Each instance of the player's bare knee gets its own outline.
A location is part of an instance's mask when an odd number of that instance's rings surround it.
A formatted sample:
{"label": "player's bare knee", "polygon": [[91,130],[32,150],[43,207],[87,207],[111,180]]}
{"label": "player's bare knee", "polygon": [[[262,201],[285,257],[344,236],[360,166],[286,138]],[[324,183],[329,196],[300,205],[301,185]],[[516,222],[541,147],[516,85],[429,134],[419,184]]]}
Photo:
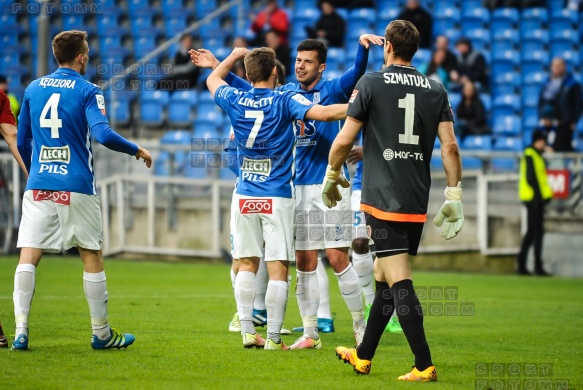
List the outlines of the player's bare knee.
{"label": "player's bare knee", "polygon": [[350,264],[348,254],[348,248],[335,248],[333,249],[327,249],[327,256],[329,260],[331,266],[336,273],[344,271],[348,266]]}
{"label": "player's bare knee", "polygon": [[365,254],[369,252],[369,246],[368,239],[366,238],[357,238],[353,240],[352,244],[352,248],[355,253],[360,254]]}

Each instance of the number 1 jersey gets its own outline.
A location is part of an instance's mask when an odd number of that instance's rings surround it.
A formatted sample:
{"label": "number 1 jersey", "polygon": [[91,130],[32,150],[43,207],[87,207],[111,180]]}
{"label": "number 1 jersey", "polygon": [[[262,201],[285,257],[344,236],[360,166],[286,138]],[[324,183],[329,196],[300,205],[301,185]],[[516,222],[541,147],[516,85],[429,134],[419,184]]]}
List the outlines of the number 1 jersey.
{"label": "number 1 jersey", "polygon": [[359,80],[350,99],[347,115],[364,122],[363,133],[363,172],[361,210],[383,220],[407,222],[424,222],[426,218],[429,192],[431,183],[430,170],[430,162],[438,129],[440,122],[453,121],[453,116],[450,106],[447,93],[442,84],[425,76],[410,66],[393,65],[379,71],[366,74]]}
{"label": "number 1 jersey", "polygon": [[94,179],[90,129],[94,125],[100,123],[108,123],[105,113],[104,97],[99,87],[87,81],[76,71],[66,68],[60,68],[51,74],[31,82],[25,92],[19,117],[19,129],[30,129],[32,137],[32,160],[26,190],[43,190],[68,191],[92,195],[96,194]]}

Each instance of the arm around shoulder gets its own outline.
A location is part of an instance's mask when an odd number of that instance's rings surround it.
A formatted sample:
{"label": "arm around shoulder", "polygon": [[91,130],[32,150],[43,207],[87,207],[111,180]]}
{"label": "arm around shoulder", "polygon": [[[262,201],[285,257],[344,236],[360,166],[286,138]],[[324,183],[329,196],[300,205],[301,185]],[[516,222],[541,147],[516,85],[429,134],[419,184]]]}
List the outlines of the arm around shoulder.
{"label": "arm around shoulder", "polygon": [[348,106],[347,104],[335,104],[327,106],[322,106],[317,104],[312,107],[306,112],[305,119],[321,121],[330,122],[346,119],[346,113]]}

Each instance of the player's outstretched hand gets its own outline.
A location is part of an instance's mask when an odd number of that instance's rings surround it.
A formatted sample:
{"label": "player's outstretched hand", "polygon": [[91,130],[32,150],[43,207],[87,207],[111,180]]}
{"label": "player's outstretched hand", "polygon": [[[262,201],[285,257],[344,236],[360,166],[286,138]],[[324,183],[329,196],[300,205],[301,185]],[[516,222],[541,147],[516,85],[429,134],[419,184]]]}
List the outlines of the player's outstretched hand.
{"label": "player's outstretched hand", "polygon": [[359,162],[363,159],[363,150],[362,146],[353,146],[353,147],[350,152],[347,159],[347,162],[351,164],[355,164]]}
{"label": "player's outstretched hand", "polygon": [[359,39],[359,43],[363,46],[368,49],[370,46],[370,44],[375,44],[381,46],[385,45],[384,44],[384,37],[373,34],[362,34]]}
{"label": "player's outstretched hand", "polygon": [[144,160],[144,162],[148,168],[151,168],[152,163],[152,159],[151,155],[149,151],[139,146],[138,147],[138,151],[135,156],[137,160],[142,159]]}
{"label": "player's outstretched hand", "polygon": [[435,226],[440,227],[443,225],[441,236],[448,240],[449,240],[455,237],[463,227],[464,219],[461,200],[462,198],[462,192],[461,183],[458,183],[458,187],[447,187],[444,193],[446,200],[439,210],[433,221]]}
{"label": "player's outstretched hand", "polygon": [[200,49],[196,50],[192,49],[189,52],[193,65],[203,68],[209,68],[214,69],[220,62],[216,58],[211,51],[204,49]]}
{"label": "player's outstretched hand", "polygon": [[325,177],[322,186],[322,199],[324,204],[329,208],[336,206],[337,202],[343,199],[337,186],[339,185],[344,188],[350,187],[350,183],[346,179],[341,173],[340,171],[335,171],[328,164]]}
{"label": "player's outstretched hand", "polygon": [[231,55],[235,56],[238,59],[240,59],[244,57],[249,51],[246,47],[235,47],[232,52]]}

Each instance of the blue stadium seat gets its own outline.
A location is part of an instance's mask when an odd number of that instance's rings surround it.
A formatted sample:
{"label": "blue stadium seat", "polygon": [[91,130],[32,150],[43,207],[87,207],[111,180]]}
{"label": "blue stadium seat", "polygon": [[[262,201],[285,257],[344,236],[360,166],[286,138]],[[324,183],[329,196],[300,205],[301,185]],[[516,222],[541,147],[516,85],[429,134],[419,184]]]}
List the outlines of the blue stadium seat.
{"label": "blue stadium seat", "polygon": [[[385,29],[387,24],[391,21],[396,19],[400,11],[398,8],[388,7],[379,10],[377,20],[379,21],[383,21],[385,25]],[[383,29],[378,31],[384,31],[384,27]]]}
{"label": "blue stadium seat", "polygon": [[470,150],[491,150],[492,146],[492,140],[491,136],[485,135],[469,135],[464,138],[462,144],[462,148]]}
{"label": "blue stadium seat", "polygon": [[522,48],[524,44],[531,44],[536,45],[536,49],[542,49],[546,47],[549,43],[550,39],[549,38],[549,34],[547,30],[543,30],[537,29],[538,30],[526,31],[522,31],[521,46]]}
{"label": "blue stadium seat", "polygon": [[571,29],[567,30],[551,29],[551,36],[550,36],[552,46],[558,42],[562,42],[574,46],[578,45],[578,34],[576,30]]}
{"label": "blue stadium seat", "polygon": [[216,0],[198,0],[195,2],[196,10],[196,15],[202,16],[207,15],[207,14],[216,10],[217,6]]}
{"label": "blue stadium seat", "polygon": [[514,172],[518,171],[518,157],[496,157],[491,160],[491,167],[494,172]]}
{"label": "blue stadium seat", "polygon": [[432,51],[429,49],[427,49],[419,48],[414,57],[415,58],[416,58],[423,63],[428,63],[431,59],[432,55]]}
{"label": "blue stadium seat", "polygon": [[510,52],[515,50],[514,42],[507,40],[499,40],[501,41],[496,41],[491,45],[493,59],[496,60],[502,58],[502,59],[506,59],[506,57],[502,57],[500,56],[507,55],[511,56],[511,54],[506,52]]}
{"label": "blue stadium seat", "polygon": [[98,15],[96,18],[97,33],[101,38],[105,36],[117,36],[121,37],[127,35],[127,29],[119,26],[118,17],[117,15]]}
{"label": "blue stadium seat", "polygon": [[459,23],[461,20],[461,13],[459,8],[454,6],[450,4],[441,3],[434,11],[434,15],[435,20],[446,20],[450,23]]}
{"label": "blue stadium seat", "polygon": [[116,94],[116,99],[111,106],[113,107],[108,114],[109,118],[112,123],[115,121],[116,125],[123,126],[128,126],[131,121],[131,101],[130,97],[126,94]]}
{"label": "blue stadium seat", "polygon": [[523,98],[523,105],[525,108],[530,107],[538,107],[538,102],[540,90],[540,86],[536,84],[528,85],[523,86],[521,90]]}
{"label": "blue stadium seat", "polygon": [[488,114],[490,111],[492,106],[492,102],[491,95],[486,93],[481,93],[480,96],[480,98],[482,102],[484,105],[485,110]]}
{"label": "blue stadium seat", "polygon": [[511,94],[505,95],[495,96],[493,104],[494,116],[498,116],[502,112],[502,116],[511,115],[517,114],[521,108],[521,104],[520,95]]}
{"label": "blue stadium seat", "polygon": [[459,93],[452,92],[448,94],[450,104],[453,111],[455,113],[458,106],[461,101],[461,94]]}
{"label": "blue stadium seat", "polygon": [[334,70],[343,70],[345,66],[346,56],[344,49],[340,48],[329,48],[327,58],[327,69]]}
{"label": "blue stadium seat", "polygon": [[68,15],[62,14],[62,20],[63,30],[81,30],[86,32],[91,35],[93,32],[93,28],[86,23],[82,14],[66,14]]}
{"label": "blue stadium seat", "polygon": [[493,129],[494,133],[498,134],[515,135],[520,134],[521,126],[521,121],[519,116],[513,115],[507,116],[494,116],[493,119],[494,124]]}
{"label": "blue stadium seat", "polygon": [[490,32],[487,30],[482,28],[478,28],[466,29],[465,26],[462,30],[464,35],[472,41],[473,46],[479,46],[477,45],[487,46],[490,41]]}
{"label": "blue stadium seat", "polygon": [[113,49],[123,49],[122,41],[121,40],[121,36],[117,35],[109,35],[107,36],[103,36],[99,41],[100,48],[99,46],[100,53],[106,53],[108,50]]}
{"label": "blue stadium seat", "polygon": [[494,82],[500,84],[500,78],[504,78],[502,82],[508,82],[507,76],[502,74],[515,72],[517,62],[515,59],[511,60],[502,59],[498,59],[491,65],[492,73],[492,77],[494,80]]}
{"label": "blue stadium seat", "polygon": [[537,127],[539,118],[538,117],[538,108],[535,106],[531,107],[528,107],[524,108],[522,116],[523,116],[523,127],[527,129],[533,129]]}
{"label": "blue stadium seat", "polygon": [[494,29],[496,30],[491,30],[493,39],[498,42],[502,41],[503,42],[507,42],[513,46],[517,46],[520,41],[520,34],[518,30],[514,29]]}
{"label": "blue stadium seat", "polygon": [[546,50],[538,49],[533,50],[529,48],[522,48],[522,59],[523,65],[525,61],[536,62],[540,63],[545,66],[550,62],[549,54]]}
{"label": "blue stadium seat", "polygon": [[441,31],[440,30],[440,35],[443,35],[447,37],[451,43],[455,43],[462,35],[460,29],[458,28],[451,28],[451,27],[445,30]]}
{"label": "blue stadium seat", "polygon": [[193,118],[193,114],[197,101],[197,96],[195,91],[189,90],[183,91],[175,91],[170,98],[168,113],[169,124],[172,126],[183,127],[187,127],[191,125]]}
{"label": "blue stadium seat", "polygon": [[368,23],[371,24],[376,20],[376,14],[374,10],[369,8],[358,8],[349,12],[349,16],[348,18],[349,22],[352,22],[360,20]]}
{"label": "blue stadium seat", "polygon": [[[400,5],[399,0],[377,0],[376,3],[376,7],[379,12],[381,12],[387,9],[391,8],[395,9],[399,9]],[[299,0],[296,0],[296,4],[297,2]]]}
{"label": "blue stadium seat", "polygon": [[151,35],[140,35],[133,37],[134,47],[134,56],[138,59],[142,58],[153,51],[156,47],[156,37]]}
{"label": "blue stadium seat", "polygon": [[520,18],[519,12],[514,8],[498,8],[493,12],[492,17],[492,22],[491,27],[492,29],[513,27],[518,25]]}
{"label": "blue stadium seat", "polygon": [[165,23],[165,33],[167,38],[171,38],[180,33],[187,27],[187,15],[181,14],[173,14],[170,16],[166,17],[164,21]]}
{"label": "blue stadium seat", "polygon": [[141,35],[151,35],[155,37],[159,37],[160,33],[159,29],[155,26],[153,22],[153,18],[149,15],[140,15],[138,16],[134,16],[130,18],[131,31],[134,36]]}
{"label": "blue stadium seat", "polygon": [[575,10],[571,10],[566,8],[562,8],[560,9],[556,9],[551,12],[551,24],[559,23],[563,23],[566,28],[570,28],[574,27],[578,24],[579,20],[579,15]]}
{"label": "blue stadium seat", "polygon": [[498,136],[495,140],[493,147],[494,150],[513,151],[520,151],[523,149],[522,140],[520,137],[510,137]]}
{"label": "blue stadium seat", "polygon": [[195,120],[197,124],[198,123],[206,122],[207,123],[213,124],[215,128],[222,126],[224,119],[222,113],[218,109],[215,104],[214,109],[202,109],[200,104],[197,111],[197,115]]}
{"label": "blue stadium seat", "polygon": [[527,8],[523,10],[522,15],[522,24],[526,21],[538,21],[542,23],[547,23],[548,19],[548,13],[546,8]]}
{"label": "blue stadium seat", "polygon": [[483,28],[487,28],[490,20],[490,15],[488,9],[481,7],[474,7],[470,8],[466,8],[462,13],[462,26],[464,31],[469,30]]}
{"label": "blue stadium seat", "polygon": [[[195,138],[204,138],[204,136],[209,134],[216,133],[216,137],[220,137],[219,132],[218,134],[216,125],[205,120],[201,120],[195,119],[193,123],[193,129],[192,133]],[[213,138],[207,136],[206,138]]]}
{"label": "blue stadium seat", "polygon": [[169,95],[167,91],[151,91],[147,90],[142,92],[142,95],[140,101],[140,121],[143,125],[152,126],[161,126],[165,119],[165,112],[169,99]]}
{"label": "blue stadium seat", "polygon": [[185,11],[184,7],[184,3],[183,0],[162,0],[161,4],[162,12],[163,16],[165,17],[169,14],[173,13],[174,12],[181,12]]}
{"label": "blue stadium seat", "polygon": [[493,74],[492,78],[494,82],[492,88],[493,96],[496,96],[504,94],[514,94],[519,86],[520,84],[520,73],[512,71],[507,72],[500,72]]}
{"label": "blue stadium seat", "polygon": [[544,72],[535,72],[523,75],[523,78],[522,83],[525,85],[540,85],[544,83],[548,78],[548,74]]}

